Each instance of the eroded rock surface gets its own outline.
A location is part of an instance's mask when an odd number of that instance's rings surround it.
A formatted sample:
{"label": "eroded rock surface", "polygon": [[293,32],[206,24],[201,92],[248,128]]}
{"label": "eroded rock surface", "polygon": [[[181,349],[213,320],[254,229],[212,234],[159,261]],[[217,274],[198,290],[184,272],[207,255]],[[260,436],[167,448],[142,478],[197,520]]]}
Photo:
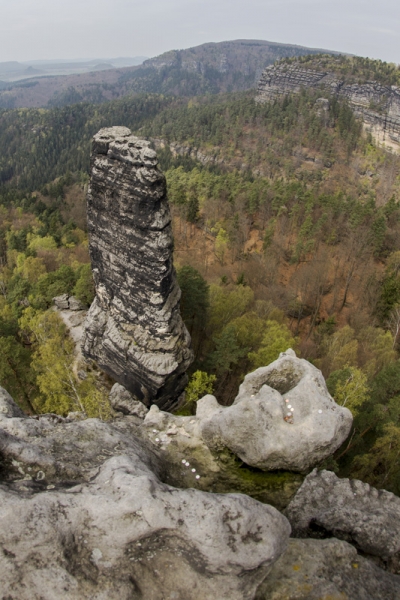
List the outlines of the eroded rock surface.
{"label": "eroded rock surface", "polygon": [[125,415],[132,415],[142,419],[144,419],[149,409],[141,402],[135,399],[133,395],[117,382],[112,388],[109,395],[109,400],[112,407],[116,412],[119,412]]}
{"label": "eroded rock surface", "polygon": [[176,489],[161,481],[164,465],[163,459],[144,441],[135,437],[135,418],[129,416],[112,423],[104,423],[94,419],[76,422],[51,415],[35,418],[23,417],[7,393],[0,389],[0,450],[1,454],[0,505],[0,576],[2,597],[15,600],[53,600],[58,597],[67,600],[159,600],[163,598],[179,600],[207,600],[211,599],[250,600],[272,565],[286,549],[290,530],[287,519],[273,508],[243,495],[211,495],[195,489],[195,479],[191,489]]}
{"label": "eroded rock surface", "polygon": [[84,355],[95,360],[101,368],[148,406],[154,403],[167,410],[175,406],[187,383],[186,371],[193,358],[190,348],[190,337],[179,314],[180,292],[172,262],[173,243],[170,212],[167,198],[165,177],[158,168],[156,153],[149,147],[149,143],[132,135],[129,129],[121,126],[102,130],[94,137],[91,164],[91,179],[88,194],[88,222],[91,258],[96,290],[96,297],[88,313],[82,345]]}
{"label": "eroded rock surface", "polygon": [[300,539],[291,539],[288,549],[274,565],[266,580],[260,587],[256,596],[256,600],[400,600],[400,577],[387,573],[370,561],[358,555],[354,547],[343,541],[333,538],[328,540]]}
{"label": "eroded rock surface", "polygon": [[155,430],[159,445],[171,453],[186,446],[196,450],[205,472],[212,473],[217,467],[215,461],[219,461],[226,451],[237,457],[247,465],[265,471],[284,470],[288,471],[305,472],[329,456],[341,445],[348,435],[352,424],[352,416],[349,410],[336,404],[327,389],[321,372],[305,360],[297,358],[291,349],[280,355],[278,360],[247,375],[232,406],[226,407],[219,405],[215,396],[208,395],[198,401],[196,417],[177,417],[152,409],[144,421],[150,430]]}
{"label": "eroded rock surface", "polygon": [[291,523],[296,537],[321,537],[330,535],[349,541],[366,554],[378,557],[392,572],[400,573],[400,498],[384,490],[378,490],[359,480],[339,479],[333,472],[313,470],[308,476],[285,512]]}
{"label": "eroded rock surface", "polygon": [[285,471],[267,472],[252,468],[245,464],[227,448],[210,448],[203,439],[201,431],[201,420],[197,417],[174,416],[153,406],[148,413],[140,429],[141,434],[146,437],[165,460],[165,482],[180,487],[190,487],[194,485],[200,489],[218,493],[241,492],[258,500],[273,505],[281,511],[287,506],[304,480],[302,475]]}
{"label": "eroded rock surface", "polygon": [[393,142],[397,147],[400,143],[400,88],[395,86],[385,86],[373,81],[366,82],[362,84],[346,83],[333,74],[325,71],[319,71],[302,67],[296,64],[292,65],[278,65],[266,67],[261,77],[258,86],[257,102],[265,102],[288,93],[297,93],[303,88],[323,88],[330,94],[346,98],[353,109],[371,129],[372,133],[376,135],[379,141],[387,143]]}

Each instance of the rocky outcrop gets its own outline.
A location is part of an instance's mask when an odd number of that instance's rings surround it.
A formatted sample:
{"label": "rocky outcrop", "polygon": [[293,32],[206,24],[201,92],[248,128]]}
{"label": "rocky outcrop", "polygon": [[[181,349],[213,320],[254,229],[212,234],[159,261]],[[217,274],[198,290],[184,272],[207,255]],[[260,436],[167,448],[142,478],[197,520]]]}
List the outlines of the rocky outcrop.
{"label": "rocky outcrop", "polygon": [[0,389],[0,442],[2,465],[0,484],[0,576],[2,598],[24,600],[52,600],[59,597],[68,600],[104,600],[174,598],[178,600],[207,600],[211,598],[252,599],[271,566],[286,549],[290,531],[287,519],[273,508],[242,495],[213,495],[197,490],[195,480],[190,489],[176,489],[162,482],[165,462],[142,439],[139,444],[133,417],[125,417],[110,424],[93,419],[76,422],[51,415],[34,418],[23,417],[7,393]]}
{"label": "rocky outcrop", "polygon": [[304,539],[291,539],[288,549],[274,565],[268,576],[260,587],[256,596],[256,600],[400,600],[400,577],[383,571],[370,561],[357,554],[356,549],[346,542],[332,538],[326,540]]}
{"label": "rocky outcrop", "polygon": [[69,296],[68,294],[63,294],[53,298],[53,302],[58,310],[64,310],[79,311],[87,309],[80,300],[73,296]]}
{"label": "rocky outcrop", "polygon": [[302,67],[297,64],[290,65],[284,64],[279,64],[275,66],[270,66],[265,69],[258,84],[258,95],[256,99],[259,102],[268,102],[275,98],[288,93],[297,93],[303,88],[319,88],[332,95],[346,98],[353,109],[361,118],[375,136],[382,142],[400,144],[400,88],[393,86],[385,86],[373,81],[369,81],[362,84],[348,83],[338,78],[335,74]]}
{"label": "rocky outcrop", "polygon": [[377,557],[392,571],[400,574],[400,498],[384,490],[378,490],[358,480],[340,479],[332,472],[314,470],[306,479],[287,509],[285,513],[291,522],[295,535],[299,537],[317,537],[334,536],[352,543],[364,553]]}
{"label": "rocky outcrop", "polygon": [[117,382],[112,388],[109,395],[110,404],[114,411],[119,412],[125,415],[130,415],[135,416],[143,420],[148,412],[148,408],[141,402],[135,399],[133,395]]}
{"label": "rocky outcrop", "polygon": [[91,162],[91,179],[88,195],[88,222],[91,258],[96,291],[96,297],[88,313],[82,347],[84,355],[95,360],[102,369],[147,405],[154,403],[168,410],[175,406],[187,383],[186,371],[192,360],[189,335],[180,316],[179,309],[180,292],[173,267],[172,256],[173,241],[165,178],[157,166],[156,153],[149,148],[149,143],[134,137],[128,129],[120,127],[101,130],[94,138]]}
{"label": "rocky outcrop", "polygon": [[349,410],[336,404],[327,389],[321,372],[305,360],[297,358],[292,349],[280,355],[278,360],[247,375],[232,406],[226,407],[219,405],[215,396],[208,395],[198,401],[196,417],[174,417],[152,407],[144,422],[152,433],[154,438],[163,450],[178,458],[189,448],[196,453],[201,471],[211,477],[213,472],[220,470],[221,456],[225,453],[239,458],[245,465],[265,471],[284,470],[288,471],[305,472],[329,456],[341,445],[348,435],[352,424],[352,416]]}
{"label": "rocky outcrop", "polygon": [[[78,420],[49,415],[33,418],[26,417],[5,390],[0,388],[0,574],[2,598],[23,600],[95,600],[148,599],[203,600],[228,598],[232,600],[316,600],[330,597],[357,600],[400,600],[400,577],[386,572],[359,554],[353,546],[337,539],[289,539],[290,527],[286,518],[273,508],[240,494],[209,494],[196,489],[201,481],[191,469],[197,454],[187,449],[185,464],[180,467],[192,479],[178,489],[164,482],[170,456],[157,442],[150,444],[142,434],[136,417],[125,416],[107,424],[96,419]],[[359,520],[357,529],[368,528],[370,515],[366,511],[364,520]],[[388,510],[388,522],[396,516],[384,500],[383,510]]]}

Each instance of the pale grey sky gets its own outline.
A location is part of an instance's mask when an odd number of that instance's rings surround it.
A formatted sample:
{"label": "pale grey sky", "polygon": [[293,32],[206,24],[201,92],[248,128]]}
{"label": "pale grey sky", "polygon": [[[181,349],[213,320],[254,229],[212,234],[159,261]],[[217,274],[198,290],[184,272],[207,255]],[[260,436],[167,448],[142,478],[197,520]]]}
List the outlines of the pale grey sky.
{"label": "pale grey sky", "polygon": [[259,39],[336,50],[400,63],[400,0],[4,0],[0,0],[0,61],[66,58],[135,56],[140,55],[155,56],[167,50],[186,48],[207,42],[240,39]]}

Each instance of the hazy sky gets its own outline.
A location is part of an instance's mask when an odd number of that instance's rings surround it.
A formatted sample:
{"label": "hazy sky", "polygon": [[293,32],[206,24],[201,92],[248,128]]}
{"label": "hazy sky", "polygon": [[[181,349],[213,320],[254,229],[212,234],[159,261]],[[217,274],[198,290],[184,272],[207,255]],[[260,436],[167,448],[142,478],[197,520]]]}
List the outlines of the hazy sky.
{"label": "hazy sky", "polygon": [[167,50],[185,48],[207,42],[240,39],[259,39],[336,50],[400,63],[400,0],[4,0],[0,0],[0,61],[66,58],[134,56],[142,55],[155,56]]}

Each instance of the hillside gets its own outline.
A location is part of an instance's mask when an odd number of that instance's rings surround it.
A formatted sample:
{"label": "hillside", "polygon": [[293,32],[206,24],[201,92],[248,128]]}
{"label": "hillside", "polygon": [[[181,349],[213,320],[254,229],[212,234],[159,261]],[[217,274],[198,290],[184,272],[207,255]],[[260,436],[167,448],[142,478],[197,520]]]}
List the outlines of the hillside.
{"label": "hillside", "polygon": [[245,373],[276,358],[277,354],[289,346],[322,369],[334,398],[351,409],[356,419],[350,445],[338,451],[330,467],[400,493],[400,474],[392,459],[399,448],[400,426],[397,406],[400,389],[398,371],[400,283],[399,256],[400,224],[400,158],[376,146],[345,99],[332,97],[321,108],[320,89],[310,89],[263,104],[256,103],[254,90],[189,98],[167,98],[150,94],[97,105],[84,104],[50,109],[5,110],[0,113],[1,179],[0,287],[0,344],[6,360],[0,373],[0,381],[23,406],[43,406],[48,400],[36,372],[46,361],[35,353],[41,350],[32,333],[45,319],[53,295],[73,292],[89,305],[93,292],[88,264],[84,198],[91,136],[103,126],[125,125],[153,141],[166,174],[174,219],[175,257],[182,294],[182,314],[192,336],[196,359],[194,370],[200,371],[223,403],[230,404]]}
{"label": "hillside", "polygon": [[320,90],[320,96],[328,102],[331,96],[344,98],[363,122],[368,131],[375,137],[378,142],[395,149],[399,149],[400,139],[400,67],[392,64],[360,57],[333,56],[321,54],[310,57],[300,57],[283,59],[276,64],[265,69],[259,82],[257,102],[271,102],[277,97],[292,93],[298,93],[303,89]]}
{"label": "hillside", "polygon": [[96,71],[75,75],[52,77],[46,76],[29,78],[10,85],[2,82],[4,89],[0,91],[0,108],[61,106],[82,102],[100,103],[130,94],[150,92],[159,94],[191,96],[200,94],[249,89],[255,87],[263,68],[280,58],[314,54],[320,51],[303,47],[256,40],[237,40],[226,42],[205,44],[184,50],[174,50],[152,59],[147,60],[141,66]]}

